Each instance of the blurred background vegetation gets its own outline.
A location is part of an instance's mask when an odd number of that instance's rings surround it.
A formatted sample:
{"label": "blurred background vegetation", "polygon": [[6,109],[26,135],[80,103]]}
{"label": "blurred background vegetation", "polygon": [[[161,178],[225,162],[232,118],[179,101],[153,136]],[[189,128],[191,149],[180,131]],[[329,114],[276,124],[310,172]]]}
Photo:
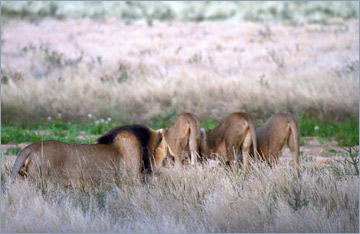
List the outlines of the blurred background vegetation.
{"label": "blurred background vegetation", "polygon": [[212,2],[207,1],[203,2],[132,2],[103,2],[99,1],[89,2],[23,2],[25,1],[13,2],[7,1],[2,3],[2,16],[6,17],[27,18],[35,21],[47,17],[54,17],[60,19],[89,17],[93,19],[101,19],[109,17],[114,17],[126,20],[129,22],[139,19],[146,19],[150,24],[152,20],[160,20],[164,21],[169,20],[199,21],[212,20],[247,21],[284,21],[293,22],[326,23],[330,18],[350,19],[359,17],[359,2],[355,1],[351,2],[334,1],[328,2],[321,1],[309,2],[299,1],[285,2]]}
{"label": "blurred background vegetation", "polygon": [[[23,20],[35,23],[44,19],[54,19],[63,20],[68,19],[89,18],[100,21],[109,18],[114,18],[125,21],[128,25],[137,20],[146,20],[149,26],[156,20],[168,22],[175,21],[196,22],[221,20],[231,22],[239,22],[248,21],[265,23],[270,21],[282,23],[297,24],[307,23],[328,24],[336,24],[351,19],[359,18],[359,1],[344,2],[338,1],[326,2],[322,1],[310,2],[220,2],[113,2],[64,2],[60,1],[54,2],[28,2],[24,1],[14,2],[7,1],[1,3],[2,22],[4,23],[8,20]],[[114,120],[106,122],[96,119],[79,118],[75,117],[49,120],[44,110],[44,116],[33,118],[23,114],[24,110],[21,106],[2,108],[2,122],[1,139],[2,143],[16,143],[52,139],[68,141],[73,142],[93,143],[95,138],[78,139],[80,132],[85,131],[88,136],[101,134],[115,126],[131,123],[130,119],[115,119],[116,116],[111,116]],[[315,119],[316,114],[299,113],[297,117],[301,123],[301,136],[318,136],[328,139],[335,138],[341,146],[358,144],[359,138],[359,132],[358,115],[352,116],[341,122],[333,121],[330,117],[327,122],[322,118]],[[178,112],[175,111],[152,117],[143,123],[154,128],[167,127]],[[61,64],[62,54],[56,52],[55,50],[51,53],[46,50],[46,57],[51,62]],[[219,123],[210,116],[201,123],[203,128],[214,128]],[[2,83],[6,84],[10,72],[2,69]],[[22,49],[25,54],[29,50],[37,50],[32,44]],[[51,131],[50,136],[39,134],[34,131]],[[20,77],[19,73],[14,73],[13,77]],[[259,35],[266,35],[260,31]],[[3,114],[5,109],[7,115]],[[129,73],[124,73],[127,77]]]}

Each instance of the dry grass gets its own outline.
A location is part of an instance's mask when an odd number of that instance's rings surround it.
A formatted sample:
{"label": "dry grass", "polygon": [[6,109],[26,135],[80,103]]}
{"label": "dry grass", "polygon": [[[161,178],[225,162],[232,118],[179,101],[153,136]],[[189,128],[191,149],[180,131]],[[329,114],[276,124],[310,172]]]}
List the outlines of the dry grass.
{"label": "dry grass", "polygon": [[13,157],[3,156],[2,165],[2,188],[6,187],[6,191],[2,193],[1,202],[2,232],[330,232],[359,232],[359,180],[354,168],[343,162],[330,164],[326,166],[320,164],[301,162],[303,168],[301,180],[293,179],[291,164],[284,163],[273,169],[258,163],[253,164],[253,169],[246,175],[237,167],[233,172],[219,165],[208,164],[185,168],[164,168],[147,183],[143,184],[136,179],[123,177],[120,182],[104,183],[87,188],[66,188],[41,180],[34,184],[24,181],[8,184],[9,168],[13,162]]}
{"label": "dry grass", "polygon": [[[50,116],[54,119],[60,114],[65,118],[79,116],[87,118],[90,112],[94,118],[111,118],[115,120],[135,122],[148,121],[159,115],[165,116],[186,111],[192,112],[204,120],[210,116],[219,121],[232,112],[243,110],[261,118],[275,112],[288,111],[297,114],[305,111],[313,115],[345,119],[359,114],[359,25],[357,20],[337,20],[334,24],[320,25],[272,23],[257,23],[230,21],[181,22],[176,20],[163,22],[142,20],[125,22],[114,18],[105,17],[99,20],[85,19],[42,19],[32,23],[22,20],[7,19],[2,28],[1,65],[2,73],[1,106],[3,123],[12,120],[25,124]],[[237,167],[233,172],[219,165],[208,164],[182,168],[163,168],[145,185],[135,178],[125,176],[83,188],[63,187],[41,178],[36,183],[19,180],[13,184],[9,183],[9,171],[14,162],[14,156],[1,156],[1,232],[359,232],[359,178],[354,167],[339,155],[336,159],[326,158],[329,164],[322,164],[310,159],[305,150],[300,162],[303,168],[300,181],[294,178],[289,159],[272,169],[260,163],[253,163],[253,169],[247,174]]]}
{"label": "dry grass", "polygon": [[205,119],[210,115],[219,121],[231,112],[245,110],[258,117],[281,111],[299,113],[303,111],[340,118],[346,118],[350,115],[358,115],[359,107],[359,85],[358,81],[359,53],[359,32],[358,21],[347,21],[339,25],[307,25],[294,27],[289,25],[269,23],[204,22],[199,24],[187,22],[154,22],[153,27],[148,27],[145,21],[137,21],[129,25],[115,19],[107,19],[100,21],[85,19],[60,21],[49,19],[33,24],[23,21],[10,21],[5,24],[2,33],[2,58],[1,65],[3,76],[1,93],[2,117],[5,122],[10,119],[35,120],[41,117],[54,116],[60,113],[64,116],[86,116],[91,113],[100,117],[110,117],[117,120],[146,121],[157,115],[167,115],[175,110],[179,113],[187,110]]}

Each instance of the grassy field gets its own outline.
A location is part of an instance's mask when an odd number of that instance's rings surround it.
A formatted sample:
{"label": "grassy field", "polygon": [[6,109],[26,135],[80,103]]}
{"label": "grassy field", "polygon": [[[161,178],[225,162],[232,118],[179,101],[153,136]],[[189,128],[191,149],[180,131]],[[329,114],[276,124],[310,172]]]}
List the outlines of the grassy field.
{"label": "grassy field", "polygon": [[331,232],[359,232],[359,200],[358,191],[359,179],[353,166],[343,161],[324,165],[300,161],[303,167],[301,180],[294,179],[290,163],[271,169],[259,163],[255,163],[251,172],[245,175],[240,169],[230,171],[221,166],[206,165],[184,168],[164,168],[146,184],[141,184],[137,178],[122,177],[117,181],[99,184],[83,188],[65,188],[43,179],[32,185],[26,181],[19,181],[11,185],[7,183],[10,168],[14,158],[5,157],[2,161],[2,188],[8,189],[1,195],[2,213],[2,232],[9,232]]}
{"label": "grassy field", "polygon": [[345,120],[351,117],[357,118],[359,110],[358,53],[358,21],[348,21],[340,25],[311,25],[294,27],[278,24],[206,22],[200,24],[189,22],[157,23],[155,27],[149,27],[142,21],[129,25],[122,21],[112,20],[97,22],[85,19],[59,21],[50,19],[37,24],[32,24],[25,21],[12,21],[4,26],[2,36],[2,123],[30,124],[60,115],[67,120],[77,117],[87,119],[88,113],[97,118],[110,118],[118,121],[147,122],[158,116],[166,117],[174,113],[191,112],[199,116],[204,121],[211,116],[218,122],[233,111],[246,111],[258,119],[264,119],[277,112],[290,112],[299,116],[303,112],[320,120]]}
{"label": "grassy field", "polygon": [[[1,61],[1,189],[1,232],[359,232],[359,41],[359,2],[170,2],[2,2]],[[284,147],[279,165],[271,168],[259,162],[251,162],[253,168],[246,173],[240,168],[228,169],[214,161],[190,167],[165,167],[156,172],[146,184],[137,179],[123,175],[117,178],[107,178],[100,184],[82,187],[65,187],[42,178],[36,182],[18,180],[13,184],[9,184],[9,173],[20,150],[30,143],[49,139],[79,143],[95,143],[97,138],[112,128],[124,124],[140,123],[155,129],[167,127],[177,115],[183,112],[192,112],[200,118],[202,128],[212,129],[231,112],[248,111],[259,128],[272,113],[290,112],[300,121],[300,155],[301,175],[299,179],[294,178],[290,150]]]}
{"label": "grassy field", "polygon": [[[301,175],[300,179],[294,179],[290,152],[285,152],[280,159],[280,164],[274,168],[258,162],[251,161],[252,169],[247,173],[237,167],[232,171],[215,162],[206,163],[195,167],[171,167],[160,168],[147,184],[141,183],[138,178],[129,177],[124,175],[119,178],[106,178],[99,184],[91,184],[87,187],[65,187],[42,178],[35,182],[18,180],[15,184],[9,184],[9,174],[16,155],[29,142],[53,139],[69,142],[94,143],[97,137],[119,124],[112,120],[104,119],[66,122],[56,119],[31,126],[2,126],[2,139],[1,182],[3,192],[1,198],[2,232],[9,232],[359,232],[359,206],[358,147],[353,147],[351,152],[347,152],[337,146],[358,145],[358,120],[325,123],[314,119],[302,116],[299,120],[301,127]],[[164,119],[156,118],[148,123],[152,128],[167,127],[173,118]],[[317,136],[322,143],[315,149],[309,138],[303,136]],[[217,125],[216,121],[210,119],[201,123],[202,127],[211,128]],[[339,144],[328,144],[335,139]]]}
{"label": "grassy field", "polygon": [[[108,12],[118,4],[125,11],[129,7],[144,6],[140,3],[64,3],[21,2],[17,3],[5,3],[2,33],[2,91],[2,123],[21,124],[31,124],[61,115],[66,120],[78,117],[86,119],[89,113],[97,118],[110,118],[117,121],[146,122],[158,117],[162,118],[186,111],[194,113],[204,121],[210,117],[218,122],[233,111],[247,111],[257,119],[264,119],[277,112],[290,112],[299,116],[304,113],[319,120],[345,120],[358,117],[359,107],[358,57],[359,43],[359,32],[358,21],[354,19],[358,14],[355,2],[339,3],[277,3],[255,4],[266,12],[267,7],[285,9],[290,12],[295,11],[309,20],[312,13],[324,12],[328,19],[340,18],[324,24],[295,24],[270,20],[257,22],[250,21],[205,20],[199,23],[185,20],[179,16],[170,21],[156,21],[150,26],[142,16],[129,23],[122,18],[110,17]],[[81,18],[67,15],[60,19],[42,16],[43,9],[50,9],[49,4],[60,10],[65,7],[82,11],[84,16],[103,8],[103,19]],[[185,4],[203,11],[203,7],[218,9],[220,2]],[[250,13],[253,3],[238,3],[237,11]],[[32,14],[40,16],[41,20],[33,22],[18,15],[22,12],[26,15]],[[154,9],[158,6],[172,6],[172,3],[153,3]],[[281,11],[269,10],[277,17]],[[236,3],[223,4],[229,8]]]}

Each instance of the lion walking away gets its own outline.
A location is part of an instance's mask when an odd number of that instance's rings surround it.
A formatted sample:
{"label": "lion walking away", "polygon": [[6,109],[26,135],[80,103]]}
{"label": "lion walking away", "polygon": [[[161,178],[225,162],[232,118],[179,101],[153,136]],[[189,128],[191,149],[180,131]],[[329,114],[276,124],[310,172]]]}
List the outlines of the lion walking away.
{"label": "lion walking away", "polygon": [[211,130],[202,130],[201,135],[202,148],[206,148],[206,154],[210,156],[216,154],[218,154],[224,161],[228,163],[233,162],[237,160],[237,156],[240,149],[242,150],[242,155],[244,168],[247,168],[248,162],[248,157],[250,153],[251,145],[256,150],[257,145],[255,133],[255,128],[251,117],[247,113],[241,112],[237,112],[231,114],[225,118],[225,120],[215,128]]}
{"label": "lion walking away", "polygon": [[160,164],[165,156],[164,146],[161,133],[141,125],[126,125],[112,129],[98,139],[97,144],[74,144],[57,141],[46,141],[34,143],[24,148],[19,154],[11,171],[11,180],[14,181],[18,175],[27,176],[31,178],[36,178],[39,176],[46,176],[43,178],[52,178],[66,184],[83,180],[87,181],[101,178],[106,171],[113,175],[121,171],[131,171],[137,173],[149,173]]}
{"label": "lion walking away", "polygon": [[278,161],[281,150],[284,146],[286,142],[292,154],[293,164],[294,168],[297,169],[299,162],[299,145],[300,131],[299,124],[295,117],[290,114],[286,113],[279,113],[271,116],[265,123],[262,127],[256,129],[257,146],[257,150],[261,158],[269,163],[277,163]]}

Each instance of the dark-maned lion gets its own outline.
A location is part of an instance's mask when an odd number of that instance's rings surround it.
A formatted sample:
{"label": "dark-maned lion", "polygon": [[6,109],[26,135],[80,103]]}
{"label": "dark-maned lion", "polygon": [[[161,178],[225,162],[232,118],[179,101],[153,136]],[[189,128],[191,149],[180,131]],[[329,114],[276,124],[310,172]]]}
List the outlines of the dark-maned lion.
{"label": "dark-maned lion", "polygon": [[66,184],[74,181],[99,179],[103,173],[108,172],[114,175],[122,171],[129,171],[147,173],[151,172],[153,168],[159,166],[165,156],[164,146],[161,133],[140,125],[125,125],[111,130],[97,140],[98,144],[73,144],[56,141],[45,141],[32,144],[24,148],[19,154],[15,162],[11,172],[11,180],[14,181],[19,173],[25,175],[35,178],[40,175],[47,177],[45,178],[53,177]]}
{"label": "dark-maned lion", "polygon": [[291,114],[283,113],[279,113],[271,116],[265,123],[262,127],[256,129],[257,147],[258,154],[259,154],[261,159],[266,160],[270,164],[273,162],[277,164],[281,150],[286,142],[292,154],[293,162],[294,167],[297,168],[299,161],[299,144],[300,130],[298,122]]}
{"label": "dark-maned lion", "polygon": [[201,154],[199,153],[200,133],[200,122],[198,118],[194,115],[190,113],[184,113],[179,115],[175,122],[171,126],[167,128],[162,130],[162,131],[166,146],[170,154],[174,159],[176,164],[182,164],[186,158],[191,157],[191,163],[194,164],[197,162],[197,155]]}
{"label": "dark-maned lion", "polygon": [[255,128],[251,117],[247,113],[241,112],[237,112],[229,115],[220,125],[215,128],[211,130],[206,131],[202,129],[201,138],[202,138],[200,146],[201,144],[202,151],[205,151],[205,154],[210,156],[210,158],[212,154],[218,154],[222,156],[225,162],[229,163],[235,161],[239,150],[242,149],[243,160],[243,164],[246,169],[248,162],[248,156],[250,152],[251,145],[253,145],[253,149],[255,150],[257,146],[255,132]]}

